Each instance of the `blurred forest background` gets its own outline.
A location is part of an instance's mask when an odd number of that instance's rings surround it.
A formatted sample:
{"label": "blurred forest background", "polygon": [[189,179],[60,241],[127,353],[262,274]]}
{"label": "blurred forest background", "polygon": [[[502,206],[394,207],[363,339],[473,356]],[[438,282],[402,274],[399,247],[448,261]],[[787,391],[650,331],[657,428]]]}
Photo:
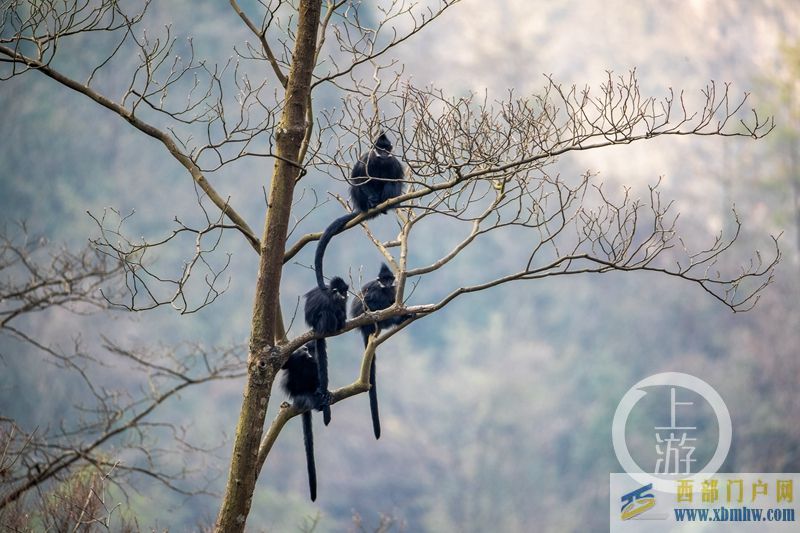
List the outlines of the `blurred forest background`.
{"label": "blurred forest background", "polygon": [[[753,92],[749,105],[775,117],[777,127],[766,139],[670,138],[569,155],[556,164],[564,177],[596,169],[608,190],[643,196],[661,178],[663,197],[676,202],[680,232],[703,244],[728,227],[734,203],[745,228],[730,267],[771,246],[769,235],[781,233],[782,258],[773,282],[752,312],[735,314],[696,286],[677,279],[645,273],[572,276],[509,285],[459,300],[429,320],[419,321],[380,348],[383,437],[376,443],[371,433],[366,395],[338,404],[332,426],[316,428],[320,496],[316,504],[308,503],[299,419],[291,422],[265,465],[247,526],[254,531],[296,531],[319,513],[318,531],[346,531],[357,514],[368,531],[386,515],[410,531],[601,531],[608,528],[608,474],[620,470],[611,446],[611,421],[619,398],[638,380],[661,371],[689,372],[712,384],[727,402],[733,421],[734,439],[725,472],[800,472],[800,261],[800,41],[800,4],[794,1],[565,2],[466,0],[392,54],[419,86],[431,81],[452,95],[487,91],[489,99],[533,93],[545,86],[545,73],[560,83],[599,86],[609,69],[620,75],[635,67],[644,94],[661,96],[670,88],[696,93],[710,80],[733,83],[733,93]],[[3,225],[9,230],[24,219],[31,233],[78,250],[98,231],[87,210],[98,216],[108,206],[129,214],[135,232],[153,238],[168,233],[172,219],[197,217],[196,195],[188,175],[162,148],[92,102],[33,72],[0,84],[0,199]],[[25,327],[45,344],[60,346],[79,336],[86,350],[102,355],[103,335],[124,346],[153,347],[199,342],[210,349],[247,343],[257,259],[243,239],[227,238],[219,251],[232,254],[229,289],[212,306],[184,317],[164,308],[147,313],[112,312],[88,317],[57,310],[28,317]],[[183,425],[186,440],[211,450],[210,454],[179,446],[168,467],[191,467],[184,488],[209,492],[187,498],[148,478],[137,479],[122,508],[143,527],[184,531],[213,520],[218,509],[243,383],[233,378],[195,387],[161,407],[159,419]],[[28,345],[0,335],[0,413],[33,429],[78,416],[70,406],[81,401],[82,390]],[[223,64],[250,35],[226,2],[154,2],[145,27],[171,25],[178,38],[193,37],[196,55]],[[270,161],[254,159],[233,164],[213,176],[214,182],[254,227],[260,227]],[[374,272],[378,254],[360,254],[357,230],[334,241],[328,272]],[[348,334],[333,340],[331,379],[334,386],[351,382],[362,354],[359,335]],[[312,283],[312,246],[285,269],[282,297],[287,315]],[[514,242],[498,240],[482,244],[483,257],[453,263],[447,275],[498,269],[517,252]],[[58,61],[66,72],[94,65],[104,52],[102,38],[83,36],[84,45]],[[303,221],[299,232],[319,231],[340,207],[332,205]],[[147,387],[112,369],[101,376],[106,387]],[[343,185],[311,176],[305,187],[344,194]],[[316,108],[335,105],[337,94],[317,92]],[[282,397],[274,394],[268,422]],[[375,221],[389,236],[390,222]],[[175,254],[192,252],[190,242]],[[304,331],[296,320],[292,332]]]}

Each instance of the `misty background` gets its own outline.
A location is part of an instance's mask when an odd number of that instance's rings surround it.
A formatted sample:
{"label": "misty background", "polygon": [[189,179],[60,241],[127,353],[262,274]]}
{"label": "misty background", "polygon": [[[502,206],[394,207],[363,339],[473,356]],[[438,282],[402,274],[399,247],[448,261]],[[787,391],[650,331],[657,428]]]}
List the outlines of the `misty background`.
{"label": "misty background", "polygon": [[[733,418],[733,443],[724,472],[800,472],[800,329],[799,170],[790,155],[800,150],[799,50],[800,4],[794,1],[564,2],[466,0],[392,53],[416,85],[434,84],[450,95],[485,94],[489,100],[534,93],[546,86],[545,74],[566,85],[599,87],[609,69],[620,76],[635,68],[644,95],[665,96],[669,88],[695,95],[711,80],[732,83],[733,94],[752,92],[748,105],[775,117],[777,128],[766,138],[666,138],[564,156],[550,172],[575,177],[590,169],[598,172],[606,191],[644,196],[660,178],[663,198],[675,201],[681,234],[702,245],[731,227],[733,204],[744,227],[727,269],[749,260],[754,249],[769,253],[770,235],[779,235],[783,258],[755,310],[736,314],[689,282],[649,273],[572,276],[511,284],[459,299],[429,319],[419,321],[380,347],[379,378],[383,435],[377,443],[373,438],[366,394],[336,405],[333,423],[325,429],[315,416],[319,499],[309,503],[299,418],[290,422],[265,463],[247,524],[251,531],[296,531],[319,512],[319,531],[345,531],[359,514],[368,530],[388,514],[409,531],[602,531],[608,528],[608,473],[620,471],[611,443],[611,422],[618,400],[639,379],[663,371],[688,372],[710,383],[723,397]],[[135,210],[128,232],[154,238],[169,233],[173,219],[199,216],[192,179],[162,147],[91,101],[34,72],[0,83],[0,198],[4,226],[24,219],[31,232],[77,249],[98,233],[90,216],[110,206],[125,214]],[[131,348],[199,342],[209,347],[247,344],[257,259],[244,239],[229,234],[218,253],[232,253],[229,288],[213,305],[185,317],[164,308],[145,313],[116,312],[88,317],[55,311],[29,317],[25,327],[49,345],[69,344],[76,335],[102,358],[101,334]],[[222,492],[244,380],[229,380],[196,387],[162,407],[158,417],[186,427],[186,440],[211,450],[207,455],[185,448],[170,459],[198,470],[186,483]],[[8,337],[0,337],[0,412],[30,429],[68,419],[81,393],[38,353]],[[196,55],[223,64],[250,35],[226,3],[175,1],[152,4],[144,28],[171,24],[178,38],[192,37]],[[212,494],[186,498],[147,478],[137,480],[124,505],[142,527],[186,531],[215,517],[220,499]],[[254,159],[231,164],[210,178],[255,229],[262,226],[271,160]],[[381,258],[356,229],[335,239],[326,258],[328,271],[373,277]],[[496,273],[519,252],[517,242],[497,240],[477,244],[473,254],[448,266],[447,276],[475,279],[474,272]],[[349,333],[331,340],[331,386],[347,385],[359,371],[361,336]],[[311,245],[285,268],[281,296],[288,318],[313,280]],[[104,53],[102,36],[85,36],[56,63],[66,72],[82,72]],[[322,229],[341,208],[332,204],[302,222],[295,236]],[[301,187],[344,194],[343,184],[311,175]],[[103,373],[107,387],[139,387],[124,371]],[[335,105],[338,94],[329,86],[316,93],[315,108]],[[162,260],[179,262],[194,246],[188,241],[170,251]],[[374,227],[386,239],[395,231],[391,220],[376,219]],[[103,81],[108,88],[121,87],[130,73],[122,71]],[[438,235],[420,233],[415,247],[436,246]],[[275,389],[267,418],[268,424],[284,395]],[[427,286],[410,303],[424,303],[437,287]],[[666,420],[642,420],[643,431]],[[290,333],[305,331],[298,317]],[[666,402],[652,412],[666,417]]]}

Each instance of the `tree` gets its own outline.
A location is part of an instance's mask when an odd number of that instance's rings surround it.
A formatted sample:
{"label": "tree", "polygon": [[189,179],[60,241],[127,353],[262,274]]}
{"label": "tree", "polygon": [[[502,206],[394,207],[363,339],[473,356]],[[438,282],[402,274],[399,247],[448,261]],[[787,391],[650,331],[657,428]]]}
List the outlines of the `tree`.
{"label": "tree", "polygon": [[[235,48],[239,60],[230,66],[214,66],[194,57],[192,46],[185,60],[175,50],[183,46],[168,34],[159,38],[139,29],[146,19],[147,2],[138,14],[127,14],[115,1],[9,2],[5,11],[0,49],[4,79],[34,70],[95,101],[163,145],[195,181],[203,222],[198,226],[178,221],[169,236],[159,240],[134,240],[125,236],[124,217],[95,217],[100,235],[94,242],[96,249],[120,263],[129,293],[123,298],[105,297],[109,303],[135,312],[168,305],[185,314],[211,304],[223,290],[221,275],[228,263],[214,260],[217,243],[231,233],[239,233],[259,255],[246,369],[247,377],[225,494],[215,527],[221,531],[243,531],[259,472],[283,426],[300,412],[286,404],[264,433],[265,416],[275,377],[290,353],[315,336],[311,331],[288,338],[278,297],[284,265],[321,236],[310,232],[289,245],[297,184],[312,173],[345,182],[350,164],[379,130],[389,131],[408,170],[405,193],[350,221],[348,229],[358,225],[397,273],[398,298],[394,307],[348,321],[342,333],[379,319],[415,313],[413,322],[428,318],[460,296],[512,282],[583,273],[651,271],[691,281],[735,311],[751,309],[770,279],[780,253],[765,259],[759,254],[738,272],[717,272],[717,261],[733,247],[741,225],[734,212],[734,231],[716,236],[708,246],[688,247],[677,233],[676,215],[654,184],[644,202],[626,190],[619,194],[605,190],[592,172],[567,179],[549,172],[557,158],[571,153],[673,135],[762,137],[772,129],[772,120],[742,113],[747,95],[734,98],[729,85],[708,84],[696,99],[669,91],[663,98],[641,96],[635,71],[620,77],[610,73],[599,89],[567,87],[548,77],[541,93],[525,98],[508,97],[495,101],[473,95],[454,98],[433,87],[416,87],[393,69],[390,51],[435,21],[456,2],[444,1],[429,9],[396,0],[373,10],[349,1],[300,1],[297,7],[280,1],[244,8],[234,0],[229,5],[258,42]],[[237,160],[259,157],[273,161],[263,229],[259,236],[229,202],[218,193],[207,176]],[[441,274],[443,267],[459,259],[476,259],[488,234],[528,244],[506,259],[507,274],[490,279],[452,279]],[[79,80],[59,67],[60,53],[72,38],[99,34],[117,39],[105,58]],[[161,273],[149,259],[151,252],[185,235],[195,236],[195,252],[177,273]],[[360,374],[353,383],[333,392],[334,404],[368,390],[368,369],[376,349],[402,328],[373,337],[364,352]],[[134,52],[140,58],[120,99],[112,99],[98,87],[109,65],[123,65]],[[380,240],[365,223],[368,215],[395,205],[400,232],[396,239]],[[441,237],[441,249],[419,251],[411,235],[444,227],[451,231]],[[439,283],[440,295],[427,302],[410,305],[413,288],[430,280]],[[336,108],[317,110],[313,99],[326,90],[336,91],[341,101]],[[307,212],[295,217],[304,219],[319,206],[316,201]]]}
{"label": "tree", "polygon": [[[42,354],[44,362],[61,370],[60,379],[74,389],[80,389],[88,400],[72,406],[81,416],[28,431],[12,417],[0,416],[0,476],[5,484],[0,499],[0,516],[6,522],[14,513],[14,506],[28,492],[56,482],[65,497],[78,494],[80,523],[95,520],[97,516],[87,510],[113,512],[105,505],[103,488],[107,482],[120,485],[129,474],[147,476],[188,495],[202,492],[206,489],[186,490],[179,483],[188,474],[186,469],[165,469],[161,461],[169,453],[163,449],[150,449],[149,429],[159,426],[169,429],[177,442],[181,439],[182,429],[153,419],[153,414],[163,405],[189,387],[242,376],[242,351],[235,347],[214,353],[213,360],[201,346],[146,350],[123,347],[108,337],[104,338],[105,355],[94,354],[85,347],[77,335],[67,347],[51,345],[30,332],[29,318],[57,308],[79,315],[88,315],[109,310],[108,298],[122,294],[108,292],[109,287],[117,287],[123,272],[122,264],[93,249],[84,249],[77,253],[28,235],[26,226],[20,226],[16,238],[0,234],[0,335],[6,335]],[[126,370],[129,380],[140,376],[151,386],[135,392],[104,386],[102,376],[111,367]],[[47,500],[43,500],[43,521],[61,519]],[[123,454],[141,459],[141,463],[122,464],[115,458]]]}

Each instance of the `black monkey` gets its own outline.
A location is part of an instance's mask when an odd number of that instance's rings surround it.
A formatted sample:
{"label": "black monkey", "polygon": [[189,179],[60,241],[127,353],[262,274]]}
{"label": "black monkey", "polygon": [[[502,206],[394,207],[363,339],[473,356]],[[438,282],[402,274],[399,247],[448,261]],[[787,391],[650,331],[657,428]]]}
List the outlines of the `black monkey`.
{"label": "black monkey", "polygon": [[[361,297],[354,300],[351,306],[351,317],[357,317],[366,311],[379,311],[387,308],[394,304],[396,296],[395,276],[385,263],[380,268],[378,278],[365,284],[361,290]],[[374,353],[370,370],[370,382],[369,397],[373,428],[376,439],[380,438],[381,429],[380,425],[376,384],[376,362],[377,354]],[[382,330],[400,324],[413,316],[408,314],[398,317],[394,317],[360,327],[365,348],[370,336],[378,329]]]}
{"label": "black monkey", "polygon": [[317,398],[316,394],[319,388],[319,380],[317,360],[315,356],[315,343],[311,341],[292,353],[282,368],[285,370],[282,387],[292,400],[294,406],[299,409],[307,409],[301,415],[309,484],[310,497],[313,502],[316,498],[316,472],[314,454],[312,419],[311,409],[317,408]]}
{"label": "black monkey", "polygon": [[[305,294],[305,321],[316,333],[327,336],[337,332],[343,328],[346,321],[346,306],[348,286],[341,277],[333,277],[329,286],[317,287]],[[328,369],[325,337],[315,340],[315,352],[317,360],[319,380],[317,394],[317,408],[323,411],[323,418],[325,425],[329,424],[331,418],[330,411],[330,393],[328,389]]]}
{"label": "black monkey", "polygon": [[[323,262],[325,250],[332,237],[342,231],[345,225],[359,214],[367,211],[387,200],[398,196],[402,193],[403,183],[403,167],[399,160],[391,154],[393,145],[384,132],[375,141],[371,150],[361,156],[351,171],[350,181],[350,194],[354,210],[350,213],[334,220],[323,233],[318,243],[315,256],[315,268],[318,287],[324,289]],[[384,210],[379,214],[386,214],[388,210]],[[368,218],[373,218],[376,214]]]}

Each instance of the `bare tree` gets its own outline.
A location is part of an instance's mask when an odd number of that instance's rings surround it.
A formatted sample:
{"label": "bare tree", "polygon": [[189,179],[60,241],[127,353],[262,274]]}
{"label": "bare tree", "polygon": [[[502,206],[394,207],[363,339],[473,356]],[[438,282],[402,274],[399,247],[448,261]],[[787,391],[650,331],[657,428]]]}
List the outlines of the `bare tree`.
{"label": "bare tree", "polygon": [[[64,248],[53,246],[44,239],[30,237],[23,224],[15,237],[0,235],[0,333],[33,348],[45,362],[60,370],[60,379],[69,382],[73,390],[80,390],[81,402],[73,406],[76,416],[46,427],[32,426],[6,416],[0,416],[0,477],[4,484],[0,496],[0,514],[4,513],[29,492],[59,482],[72,494],[79,493],[95,511],[102,500],[95,483],[120,485],[128,474],[144,475],[186,495],[205,492],[207,488],[189,489],[181,483],[194,469],[186,466],[168,472],[161,463],[165,456],[194,449],[200,451],[185,439],[185,429],[155,417],[159,408],[187,388],[218,380],[242,377],[243,351],[240,347],[210,351],[198,345],[159,349],[125,348],[107,337],[103,338],[105,355],[97,354],[86,348],[77,334],[66,347],[61,343],[54,345],[37,337],[24,318],[59,311],[82,315],[90,315],[110,308],[108,298],[124,292],[119,283],[129,264],[110,260],[101,252],[88,248],[76,254]],[[172,434],[172,447],[158,447],[150,430],[157,427]],[[124,372],[126,379],[115,378],[118,387],[107,387],[108,374],[115,370]],[[96,479],[86,486],[86,479],[75,477],[77,472],[88,468],[96,471],[85,475]],[[70,488],[70,479],[76,482],[80,490]],[[55,516],[49,506],[43,516]],[[124,454],[127,458],[124,463],[114,458]],[[137,377],[141,388],[136,389]]]}
{"label": "bare tree", "polygon": [[[34,70],[108,108],[143,133],[158,140],[195,180],[200,206],[209,199],[220,215],[206,215],[207,226],[193,229],[179,222],[171,237],[147,243],[124,238],[121,226],[96,216],[102,236],[94,244],[124,265],[130,294],[120,305],[135,311],[169,303],[184,314],[212,302],[220,290],[220,266],[209,263],[218,242],[232,230],[243,236],[260,256],[246,369],[247,377],[227,483],[216,526],[218,531],[243,531],[259,472],[284,424],[300,412],[285,403],[265,433],[265,417],[275,377],[290,353],[315,336],[309,331],[288,339],[278,299],[284,264],[321,236],[311,232],[289,244],[287,235],[319,205],[298,216],[296,185],[311,171],[345,183],[350,162],[366,149],[370,138],[380,130],[390,131],[408,168],[405,193],[352,220],[347,228],[359,226],[397,272],[397,302],[386,310],[348,321],[342,333],[380,319],[414,313],[414,319],[369,341],[355,382],[333,392],[334,403],[367,390],[369,367],[376,347],[416,320],[426,319],[460,296],[512,282],[564,275],[621,271],[652,271],[691,281],[736,312],[751,308],[770,279],[779,255],[778,248],[767,258],[758,254],[737,272],[721,272],[716,265],[736,241],[740,224],[734,213],[735,231],[714,237],[706,246],[690,247],[677,235],[676,214],[654,184],[644,202],[628,191],[608,192],[590,171],[576,178],[552,174],[554,161],[570,153],[668,136],[763,136],[773,128],[772,120],[744,114],[747,95],[735,96],[728,85],[707,84],[697,98],[669,92],[662,98],[642,96],[635,72],[619,77],[610,74],[599,88],[564,87],[551,78],[534,96],[493,101],[473,95],[454,99],[435,87],[416,87],[398,72],[388,52],[431,24],[456,2],[442,1],[431,7],[395,0],[373,7],[346,0],[260,2],[260,12],[247,12],[234,0],[229,5],[256,40],[235,46],[239,61],[233,66],[213,66],[193,56],[182,60],[174,54],[175,40],[168,32],[158,38],[138,28],[146,19],[146,1],[138,14],[128,14],[112,0],[62,2],[6,2],[0,46],[4,79]],[[232,161],[251,157],[268,158],[273,164],[264,223],[260,238],[207,178]],[[485,280],[434,276],[459,256],[480,253],[482,240],[488,235],[516,238],[522,253],[504,275]],[[110,32],[118,45],[80,81],[58,70],[58,45],[81,33]],[[195,253],[181,272],[167,277],[142,260],[149,249],[167,244],[183,233],[196,238]],[[109,64],[125,64],[137,56],[126,90],[115,100],[95,87]],[[413,235],[434,231],[445,223],[450,230],[435,261],[416,265]],[[396,206],[399,236],[384,243],[366,225],[369,215]],[[410,306],[411,287],[435,278],[444,296]],[[339,93],[342,103],[333,110],[314,110],[313,96],[322,89]],[[205,296],[193,304],[186,290],[200,269],[207,272],[200,280]]]}

